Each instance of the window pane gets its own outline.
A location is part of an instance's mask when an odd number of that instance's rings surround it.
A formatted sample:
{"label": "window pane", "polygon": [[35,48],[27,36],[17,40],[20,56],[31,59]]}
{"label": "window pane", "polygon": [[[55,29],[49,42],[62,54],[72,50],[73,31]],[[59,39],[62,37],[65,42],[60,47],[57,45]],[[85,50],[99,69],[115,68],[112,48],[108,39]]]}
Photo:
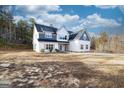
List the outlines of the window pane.
{"label": "window pane", "polygon": [[81,49],[83,49],[83,47],[85,46],[81,45]]}
{"label": "window pane", "polygon": [[88,45],[86,45],[86,49],[88,49]]}

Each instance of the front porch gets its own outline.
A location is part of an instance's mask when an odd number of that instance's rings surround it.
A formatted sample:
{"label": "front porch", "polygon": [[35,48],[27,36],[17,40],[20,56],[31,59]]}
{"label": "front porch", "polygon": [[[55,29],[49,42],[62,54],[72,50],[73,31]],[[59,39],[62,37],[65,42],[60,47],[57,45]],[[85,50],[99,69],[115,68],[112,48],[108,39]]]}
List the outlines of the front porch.
{"label": "front porch", "polygon": [[63,52],[69,51],[69,44],[67,43],[59,43],[58,45],[58,49]]}

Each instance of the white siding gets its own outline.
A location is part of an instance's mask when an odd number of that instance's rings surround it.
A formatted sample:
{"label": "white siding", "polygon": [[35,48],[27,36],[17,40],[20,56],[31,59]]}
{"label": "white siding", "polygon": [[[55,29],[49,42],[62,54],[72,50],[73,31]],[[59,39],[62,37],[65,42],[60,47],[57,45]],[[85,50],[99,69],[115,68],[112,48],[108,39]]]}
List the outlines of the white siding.
{"label": "white siding", "polygon": [[38,50],[35,52],[41,52],[42,49],[46,50],[45,49],[45,45],[48,44],[53,44],[54,45],[54,49],[52,50],[57,49],[58,49],[58,43],[56,42],[38,42]]}
{"label": "white siding", "polygon": [[[63,27],[57,31],[57,41],[68,41],[69,37],[69,34],[67,30]],[[60,37],[64,37],[62,36],[67,36],[67,40],[60,39]]]}
{"label": "white siding", "polygon": [[[90,51],[90,41],[76,40],[71,40],[73,41],[69,41],[69,50],[72,51],[77,52],[81,52]],[[81,45],[84,45],[84,49],[81,49]],[[88,49],[86,49],[86,45],[88,45]]]}
{"label": "white siding", "polygon": [[38,40],[39,36],[39,32],[37,32],[37,30],[35,26],[34,25],[33,38],[33,50],[37,52],[39,49],[39,44]]}

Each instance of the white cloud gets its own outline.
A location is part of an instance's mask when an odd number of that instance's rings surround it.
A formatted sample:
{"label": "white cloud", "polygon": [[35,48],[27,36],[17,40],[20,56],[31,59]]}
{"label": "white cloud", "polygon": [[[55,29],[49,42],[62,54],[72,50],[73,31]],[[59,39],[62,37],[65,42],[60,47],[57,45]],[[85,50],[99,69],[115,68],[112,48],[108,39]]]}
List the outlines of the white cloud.
{"label": "white cloud", "polygon": [[18,22],[19,20],[23,20],[26,19],[22,16],[14,16],[15,23],[16,22]]}
{"label": "white cloud", "polygon": [[119,8],[124,15],[124,5],[96,5],[96,7],[103,9],[110,9]]}
{"label": "white cloud", "polygon": [[104,27],[117,27],[121,25],[121,24],[116,21],[113,19],[109,19],[103,18],[99,15],[95,13],[95,14],[90,15],[85,18],[86,19],[81,20],[81,26],[85,27],[88,28],[86,27],[91,28]]}
{"label": "white cloud", "polygon": [[91,38],[92,37],[99,37],[99,35],[94,33],[95,32],[88,32]]}
{"label": "white cloud", "polygon": [[103,9],[109,9],[109,8],[113,9],[117,7],[116,5],[96,5],[96,7]]}
{"label": "white cloud", "polygon": [[[79,21],[80,17],[78,15],[64,14],[59,14],[59,11],[62,11],[61,7],[56,5],[57,6],[52,6],[52,5],[50,6],[16,6],[16,11],[19,13],[25,14],[25,17],[24,17],[27,21],[29,18],[34,18],[37,23],[49,25],[49,24],[53,24],[54,26],[59,28],[60,26],[64,25],[68,27],[69,29],[73,28],[71,27],[79,23]],[[15,16],[14,19],[18,21],[19,20],[24,18],[22,17],[24,16]],[[54,12],[56,13],[53,13]]]}
{"label": "white cloud", "polygon": [[[34,18],[37,23],[43,24],[47,25],[52,24],[56,27],[58,28],[63,25],[64,25],[69,29],[67,30],[77,31],[84,28],[92,28],[103,27],[107,27],[111,28],[120,26],[122,24],[119,24],[116,20],[112,19],[109,19],[103,18],[99,15],[98,14],[94,14],[90,15],[83,19],[82,18],[81,20],[79,16],[75,14],[76,15],[66,14],[61,14],[57,11],[61,11],[62,10],[60,6],[17,6],[16,10],[21,13],[25,15],[25,17],[21,16],[14,16],[14,19],[18,21],[18,20],[23,19],[28,20],[30,18]],[[53,13],[54,12],[56,13]]]}
{"label": "white cloud", "polygon": [[72,30],[76,30],[77,31],[82,29],[95,28],[101,27],[104,28],[113,28],[121,26],[121,24],[117,22],[117,21],[113,19],[109,19],[103,18],[99,15],[96,13],[95,14],[89,15],[85,18],[81,20],[80,21],[80,25],[79,25],[72,27]]}
{"label": "white cloud", "polygon": [[35,5],[23,5],[19,6],[16,6],[16,11],[18,11],[29,14],[35,15],[36,14],[40,14],[46,12],[60,11],[61,11],[63,10],[59,7],[61,6],[56,5],[52,6],[54,5],[39,5],[41,6]]}
{"label": "white cloud", "polygon": [[119,7],[123,14],[124,14],[124,6],[119,6]]}
{"label": "white cloud", "polygon": [[41,17],[43,21],[50,23],[62,24],[69,23],[76,21],[80,20],[79,19],[79,16],[78,15],[74,15],[64,14],[66,15],[59,14],[55,14],[43,13],[45,14],[41,14]]}

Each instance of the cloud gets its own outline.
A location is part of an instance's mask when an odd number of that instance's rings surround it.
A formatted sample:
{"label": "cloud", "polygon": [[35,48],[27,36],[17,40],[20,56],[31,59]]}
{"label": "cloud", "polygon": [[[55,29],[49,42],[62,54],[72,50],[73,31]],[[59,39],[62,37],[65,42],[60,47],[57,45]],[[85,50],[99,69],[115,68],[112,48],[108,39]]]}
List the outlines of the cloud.
{"label": "cloud", "polygon": [[112,28],[116,28],[121,26],[121,24],[117,22],[117,21],[113,19],[109,19],[103,18],[99,15],[97,13],[93,13],[95,14],[89,15],[85,18],[81,20],[80,19],[80,24],[76,26],[72,27],[72,30],[76,31],[75,30],[77,31],[83,29],[91,29],[100,28],[98,27],[107,29],[109,28],[112,29]]}
{"label": "cloud", "polygon": [[14,16],[14,19],[16,23],[20,20],[24,20],[25,18],[22,16]]}
{"label": "cloud", "polygon": [[30,18],[34,18],[37,23],[49,25],[49,24],[53,24],[54,26],[59,27],[63,25],[67,26],[70,30],[70,28],[71,26],[76,25],[79,21],[80,17],[77,15],[65,14],[61,14],[58,12],[62,11],[61,7],[56,5],[55,6],[51,5],[52,6],[16,6],[16,10],[15,8],[17,14],[19,14],[19,16],[15,16],[14,19],[18,21],[19,19],[23,19],[23,17],[27,20]]}
{"label": "cloud", "polygon": [[91,15],[89,15],[85,18],[81,19],[79,15],[75,14],[71,15],[73,14],[61,14],[60,11],[62,11],[61,7],[59,6],[16,6],[16,14],[18,14],[14,16],[14,18],[16,21],[16,22],[21,19],[28,20],[30,18],[34,18],[37,23],[42,24],[48,25],[53,24],[53,26],[57,27],[58,28],[62,26],[63,25],[65,25],[66,26],[68,30],[77,31],[81,29],[88,28],[96,28],[100,27],[105,28],[112,28],[119,27],[121,24],[116,21],[117,20],[111,19],[102,18],[99,14],[95,13]]}
{"label": "cloud", "polygon": [[111,9],[109,8],[113,9],[117,7],[116,5],[96,5],[96,7],[103,9]]}
{"label": "cloud", "polygon": [[40,5],[42,6],[34,5],[19,5],[21,6],[16,6],[16,10],[15,8],[16,11],[25,13],[35,15],[36,14],[40,14],[46,12],[50,12],[61,11],[63,10],[59,7],[61,6],[56,5],[52,6],[54,5]]}
{"label": "cloud", "polygon": [[79,20],[79,16],[78,15],[74,15],[64,14],[66,15],[59,14],[55,14],[43,13],[45,14],[41,14],[41,19],[45,22],[57,24],[62,24],[60,25],[68,23],[72,24],[70,23],[73,22],[74,22]]}
{"label": "cloud", "polygon": [[96,5],[97,8],[106,9],[110,9],[119,8],[124,15],[124,5]]}
{"label": "cloud", "polygon": [[124,14],[124,6],[119,6],[119,7],[123,14]]}
{"label": "cloud", "polygon": [[86,27],[92,28],[103,27],[110,27],[111,28],[120,26],[121,24],[117,22],[117,21],[113,19],[109,19],[103,18],[99,15],[96,13],[91,15],[90,15],[86,17],[86,18],[81,20],[81,26]]}

